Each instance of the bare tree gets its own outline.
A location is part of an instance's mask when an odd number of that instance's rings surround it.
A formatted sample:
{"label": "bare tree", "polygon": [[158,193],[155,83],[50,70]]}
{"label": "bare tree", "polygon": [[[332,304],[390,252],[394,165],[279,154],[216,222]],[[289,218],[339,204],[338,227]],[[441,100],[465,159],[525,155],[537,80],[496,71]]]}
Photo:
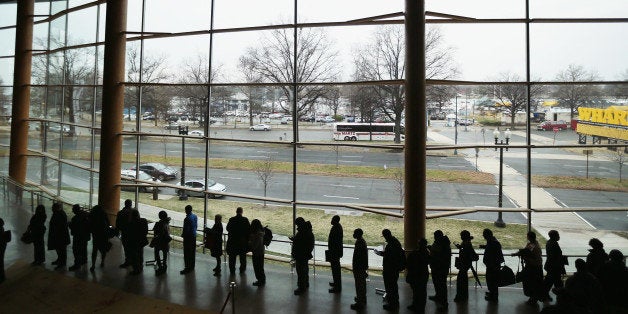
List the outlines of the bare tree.
{"label": "bare tree", "polygon": [[619,99],[627,100],[628,98],[628,69],[626,69],[620,76],[620,80],[626,81],[625,82],[625,83],[621,85],[613,85],[610,89],[613,96]]}
{"label": "bare tree", "polygon": [[[293,69],[294,59],[293,31],[289,29],[278,29],[272,31],[269,36],[265,36],[259,41],[260,45],[256,47],[249,47],[240,59],[240,64],[246,64],[252,73],[264,82],[279,83],[289,83],[280,87],[286,102],[279,102],[280,109],[285,113],[292,114],[295,109],[297,118],[302,116],[325,94],[325,90],[322,86],[304,85],[298,85],[296,91],[297,109],[292,107],[293,92],[290,84],[295,78]],[[336,60],[338,53],[333,47],[324,30],[319,28],[300,28],[297,32],[297,42],[296,81],[300,83],[331,82],[339,74],[338,64]]]}
{"label": "bare tree", "polygon": [[622,181],[622,172],[623,166],[626,162],[626,147],[614,147],[614,152],[613,150],[608,153],[609,158],[614,162],[618,163],[619,180],[620,184]]}
{"label": "bare tree", "polygon": [[403,188],[404,186],[404,175],[403,168],[402,168],[397,167],[392,169],[393,173],[393,179],[395,183],[395,189],[398,193],[399,197],[399,204],[402,205],[403,203],[404,192]]}
{"label": "bare tree", "polygon": [[[178,79],[185,84],[195,84],[193,85],[178,86],[176,89],[177,94],[187,100],[187,109],[190,115],[200,117],[199,124],[204,125],[204,120],[209,108],[209,99],[208,84],[216,79],[221,71],[219,66],[212,68],[212,74],[209,73],[209,64],[208,57],[197,53],[195,57],[184,61],[181,67],[182,69],[181,77]],[[222,92],[226,88],[220,87],[212,87],[212,93],[217,92]]]}
{"label": "bare tree", "polygon": [[[130,108],[138,108],[139,103],[140,89],[142,93],[142,104],[144,108],[150,108],[155,116],[154,122],[156,127],[159,118],[165,119],[170,106],[171,95],[173,94],[171,88],[166,88],[149,85],[152,83],[162,83],[170,77],[166,70],[166,58],[162,56],[143,55],[143,60],[140,60],[140,55],[138,47],[130,47],[127,52],[127,81],[132,82],[140,82],[140,71],[141,69],[142,83],[149,84],[140,87],[125,90],[125,109],[130,112]],[[136,111],[136,116],[142,113]],[[141,65],[140,70],[140,62],[143,61]]]}
{"label": "bare tree", "polygon": [[[264,160],[259,161],[254,165],[254,170],[263,185],[264,193],[264,197],[268,196],[267,195],[267,189],[270,183],[270,181],[274,175],[274,158],[270,155]],[[266,200],[264,200],[263,206],[266,207]]]}
{"label": "bare tree", "polygon": [[[371,43],[356,50],[354,62],[356,69],[354,80],[404,80],[405,60],[405,41],[403,28],[399,26],[383,26],[373,36]],[[431,28],[426,35],[426,78],[431,79],[447,79],[457,75],[457,70],[452,60],[452,47],[443,47],[443,39],[439,28]],[[395,138],[396,143],[400,143],[400,127],[405,103],[404,96],[404,89],[402,85],[394,85],[376,86],[371,87],[376,98],[374,99],[377,110],[394,122],[396,131]]]}
{"label": "bare tree", "polygon": [[323,97],[325,105],[330,108],[333,113],[334,118],[337,116],[339,107],[340,107],[341,101],[340,103],[341,97],[341,91],[339,87],[335,86],[330,86],[325,88],[326,91]]}
{"label": "bare tree", "polygon": [[[254,112],[261,111],[263,103],[265,91],[263,88],[252,86],[242,86],[240,89],[247,99],[249,103],[248,110],[249,108],[249,126],[253,125]],[[244,78],[246,83],[259,83],[263,81],[263,78],[260,72],[256,70],[256,65],[252,59],[242,56],[239,60],[239,69]]]}
{"label": "bare tree", "polygon": [[[570,109],[570,120],[573,120],[575,114],[579,106],[583,105],[586,101],[597,94],[599,88],[591,85],[581,84],[583,85],[559,85],[555,91],[555,96],[559,101],[561,105],[567,105]],[[567,82],[593,81],[599,78],[596,73],[587,71],[583,66],[571,64],[563,71],[559,72],[556,78],[558,81]]]}
{"label": "bare tree", "polygon": [[[515,120],[517,112],[523,111],[527,112],[527,105],[528,101],[527,96],[527,86],[520,84],[505,84],[501,85],[490,85],[483,88],[483,92],[488,95],[492,95],[500,105],[501,111],[507,113],[510,117],[510,122],[511,128],[515,129]],[[522,82],[522,79],[516,74],[509,72],[501,73],[497,81],[507,83]],[[543,91],[544,87],[541,85],[532,85],[530,92],[531,100],[539,96]]]}

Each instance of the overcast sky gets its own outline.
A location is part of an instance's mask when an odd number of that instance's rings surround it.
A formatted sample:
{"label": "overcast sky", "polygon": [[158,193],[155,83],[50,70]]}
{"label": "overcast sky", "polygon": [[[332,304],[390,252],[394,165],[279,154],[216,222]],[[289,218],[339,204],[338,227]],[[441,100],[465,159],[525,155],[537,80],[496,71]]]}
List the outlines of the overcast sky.
{"label": "overcast sky", "polygon": [[[596,71],[601,78],[607,80],[620,79],[620,74],[628,69],[628,43],[625,39],[628,32],[628,24],[531,24],[531,70],[533,78],[551,80],[570,64],[582,65],[589,70]],[[513,72],[525,78],[525,24],[444,24],[439,26],[445,40],[444,45],[453,48],[454,59],[461,71],[460,80],[491,80],[503,72]],[[293,0],[215,0],[215,28],[240,27],[293,22]],[[148,0],[147,5],[146,31],[174,32],[209,29],[210,0]],[[299,20],[307,22],[342,21],[402,11],[404,2],[399,0],[300,0],[298,7]],[[530,14],[531,18],[570,17],[628,17],[628,0],[530,0]],[[525,18],[525,0],[427,0],[426,7],[430,11],[480,18]],[[236,61],[247,47],[258,44],[262,32],[246,32],[214,35],[214,64],[222,67],[224,81],[238,81]],[[146,54],[166,56],[167,66],[175,72],[184,60],[198,54],[206,54],[208,49],[208,36],[146,41]],[[351,69],[352,54],[357,46],[367,42],[376,27],[326,28],[327,33],[340,53],[338,64],[343,70],[343,80],[348,80]],[[72,41],[92,42],[96,27],[93,9],[71,14],[69,20]],[[129,0],[128,30],[140,31],[141,0]],[[12,30],[0,31],[0,55],[13,54]],[[0,58],[0,76],[6,81],[12,81],[12,61]],[[12,25],[15,19],[8,9],[0,8],[0,26]],[[45,28],[36,26],[35,36],[45,35]],[[43,14],[48,9],[38,4],[38,14]],[[71,1],[72,7],[89,1]]]}

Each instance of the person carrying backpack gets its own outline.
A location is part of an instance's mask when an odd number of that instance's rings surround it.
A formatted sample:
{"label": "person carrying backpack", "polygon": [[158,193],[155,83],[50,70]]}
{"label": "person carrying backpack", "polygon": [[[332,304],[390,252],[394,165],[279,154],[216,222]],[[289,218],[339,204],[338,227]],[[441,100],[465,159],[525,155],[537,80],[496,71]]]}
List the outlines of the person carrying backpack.
{"label": "person carrying backpack", "polygon": [[477,261],[479,257],[473,248],[471,241],[473,238],[468,230],[463,230],[460,234],[462,242],[461,244],[455,244],[459,251],[459,255],[456,259],[455,266],[458,270],[456,289],[456,295],[454,299],[455,302],[468,301],[468,272],[472,265],[473,261]]}

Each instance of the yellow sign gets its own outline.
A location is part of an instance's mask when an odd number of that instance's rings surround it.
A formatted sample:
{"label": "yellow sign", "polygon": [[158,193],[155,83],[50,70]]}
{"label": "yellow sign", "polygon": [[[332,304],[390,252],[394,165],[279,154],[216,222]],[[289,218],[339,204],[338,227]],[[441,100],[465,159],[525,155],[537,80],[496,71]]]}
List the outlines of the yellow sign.
{"label": "yellow sign", "polygon": [[605,109],[593,108],[588,108],[582,107],[578,108],[579,118],[582,121],[586,121],[598,123],[620,125],[624,126],[628,126],[628,106],[612,106]]}
{"label": "yellow sign", "polygon": [[602,126],[586,124],[582,123],[578,123],[577,128],[577,132],[581,134],[589,135],[593,135],[602,137],[616,139],[620,139],[628,142],[628,130],[619,128],[606,127]]}

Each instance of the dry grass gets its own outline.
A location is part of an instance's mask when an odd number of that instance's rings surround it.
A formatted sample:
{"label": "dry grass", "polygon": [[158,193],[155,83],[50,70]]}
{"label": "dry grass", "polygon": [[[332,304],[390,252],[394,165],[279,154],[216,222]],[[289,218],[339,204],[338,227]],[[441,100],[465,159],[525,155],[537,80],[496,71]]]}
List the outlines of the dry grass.
{"label": "dry grass", "polygon": [[571,176],[552,176],[534,175],[532,178],[532,184],[539,187],[548,188],[555,188],[570,189],[583,190],[606,191],[628,192],[628,180],[622,180],[620,183],[619,179],[588,177],[590,178]]}

